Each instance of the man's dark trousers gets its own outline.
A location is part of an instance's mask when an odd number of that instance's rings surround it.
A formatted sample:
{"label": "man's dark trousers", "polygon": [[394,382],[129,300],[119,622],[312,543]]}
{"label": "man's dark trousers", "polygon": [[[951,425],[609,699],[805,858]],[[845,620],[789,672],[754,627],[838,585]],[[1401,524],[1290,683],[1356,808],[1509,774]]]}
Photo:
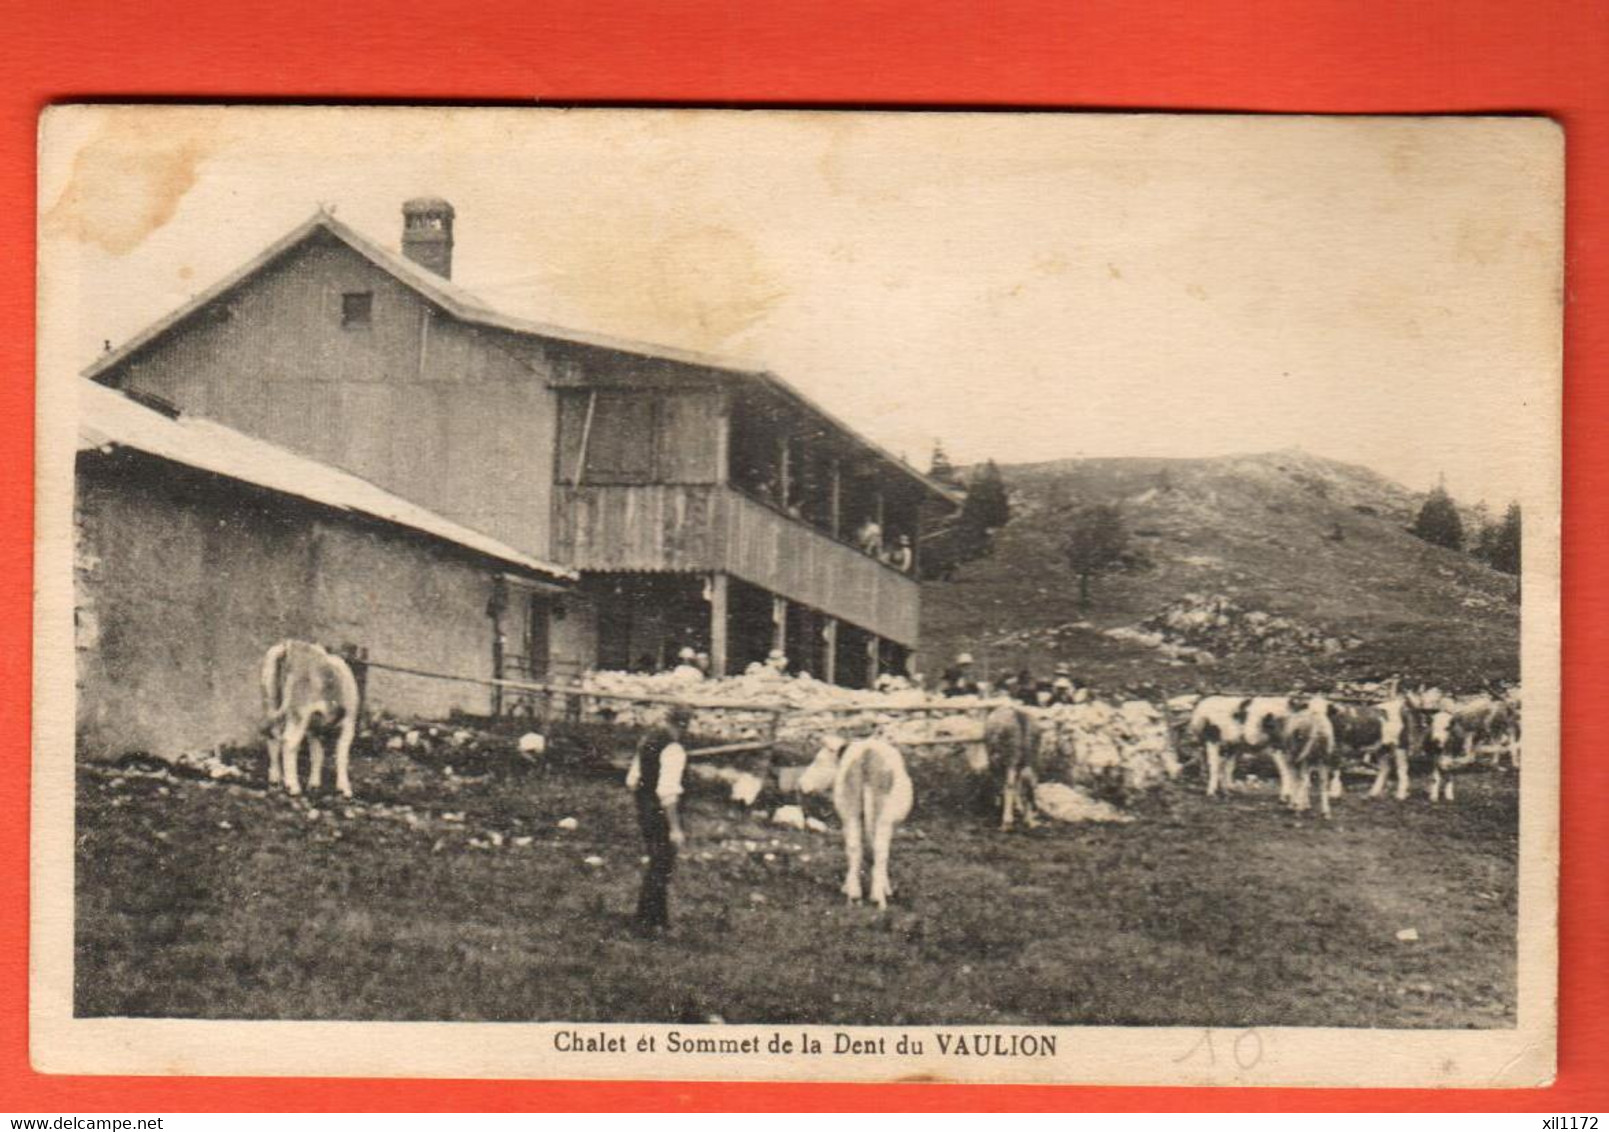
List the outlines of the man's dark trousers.
{"label": "man's dark trousers", "polygon": [[649,860],[645,870],[636,913],[636,924],[641,930],[667,929],[669,925],[668,904],[668,888],[676,857],[676,850],[670,839],[669,823],[663,805],[652,789],[637,789],[635,796],[639,824]]}

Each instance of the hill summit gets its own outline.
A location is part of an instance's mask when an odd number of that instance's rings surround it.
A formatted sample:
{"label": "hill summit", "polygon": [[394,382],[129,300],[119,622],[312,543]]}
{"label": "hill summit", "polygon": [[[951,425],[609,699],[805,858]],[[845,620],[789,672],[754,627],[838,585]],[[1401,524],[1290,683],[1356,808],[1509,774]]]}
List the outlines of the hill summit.
{"label": "hill summit", "polygon": [[[1084,680],[1106,688],[1153,684],[1164,690],[1273,690],[1402,676],[1462,689],[1518,679],[1518,581],[1460,553],[1427,544],[1407,532],[1424,497],[1366,468],[1291,450],[1259,454],[1195,459],[1131,458],[1075,459],[1000,467],[1013,499],[1013,518],[997,537],[991,557],[963,566],[953,581],[924,582],[922,669],[934,675],[960,650],[971,651],[993,679],[1026,666],[1040,675],[1064,661]],[[1121,571],[1096,578],[1089,609],[1079,609],[1077,582],[1062,553],[1069,517],[1077,507],[1095,503],[1118,504],[1124,517],[1130,560]]]}

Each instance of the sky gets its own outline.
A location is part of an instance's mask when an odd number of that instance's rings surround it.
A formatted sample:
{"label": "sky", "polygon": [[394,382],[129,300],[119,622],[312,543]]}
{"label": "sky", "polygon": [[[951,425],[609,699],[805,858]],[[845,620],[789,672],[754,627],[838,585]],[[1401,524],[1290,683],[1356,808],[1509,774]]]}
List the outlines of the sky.
{"label": "sky", "polygon": [[445,196],[457,209],[454,280],[507,313],[592,331],[717,353],[764,365],[875,440],[923,467],[937,439],[957,463],[1038,461],[1080,456],[1203,456],[1293,448],[1366,465],[1420,491],[1444,477],[1461,502],[1523,499],[1539,464],[1558,464],[1562,136],[1546,121],[1514,119],[1351,119],[1134,115],[193,107],[72,107],[48,111],[42,126],[40,193],[42,302],[73,372],[249,259],[321,207],[391,248],[399,245],[403,199]]}

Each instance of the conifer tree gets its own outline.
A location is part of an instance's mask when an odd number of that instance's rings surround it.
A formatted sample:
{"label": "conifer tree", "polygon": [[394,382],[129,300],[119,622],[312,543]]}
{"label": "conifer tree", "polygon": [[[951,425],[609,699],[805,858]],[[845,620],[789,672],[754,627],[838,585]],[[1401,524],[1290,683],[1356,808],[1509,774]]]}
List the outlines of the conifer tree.
{"label": "conifer tree", "polygon": [[1463,524],[1457,508],[1443,483],[1438,483],[1426,499],[1410,531],[1416,536],[1432,544],[1454,550],[1462,550],[1464,543]]}
{"label": "conifer tree", "polygon": [[1007,490],[998,468],[993,460],[988,460],[973,476],[968,488],[962,515],[962,522],[987,537],[1005,525],[1010,519],[1010,502]]}
{"label": "conifer tree", "polygon": [[962,480],[959,472],[949,458],[941,441],[935,440],[927,474],[932,479],[941,484],[952,487],[962,487]]}

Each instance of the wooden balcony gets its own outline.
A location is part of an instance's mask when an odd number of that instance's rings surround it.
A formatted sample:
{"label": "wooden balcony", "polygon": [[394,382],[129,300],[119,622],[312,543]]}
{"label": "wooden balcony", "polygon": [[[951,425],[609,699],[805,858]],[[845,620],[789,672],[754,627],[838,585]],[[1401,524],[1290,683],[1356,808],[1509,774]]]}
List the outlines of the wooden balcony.
{"label": "wooden balcony", "polygon": [[560,486],[555,488],[552,553],[561,561],[586,571],[724,572],[908,647],[915,647],[919,616],[919,586],[914,579],[799,520],[788,517],[725,485],[652,485]]}

